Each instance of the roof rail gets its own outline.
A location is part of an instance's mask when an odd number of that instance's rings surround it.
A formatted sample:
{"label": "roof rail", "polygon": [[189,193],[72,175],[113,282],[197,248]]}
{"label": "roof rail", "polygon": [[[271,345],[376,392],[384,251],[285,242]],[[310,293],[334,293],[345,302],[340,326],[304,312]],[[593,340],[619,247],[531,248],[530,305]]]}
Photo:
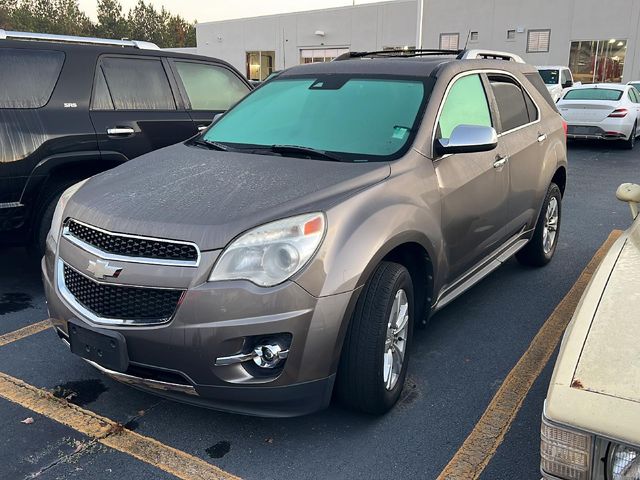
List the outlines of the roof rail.
{"label": "roof rail", "polygon": [[471,49],[460,52],[458,59],[497,59],[502,60],[513,61],[517,63],[525,63],[523,59],[518,55],[506,52],[489,50]]}
{"label": "roof rail", "polygon": [[462,50],[429,49],[428,49],[393,49],[389,50],[385,50],[365,52],[347,52],[335,58],[333,61],[339,61],[357,58],[374,58],[403,57],[438,56],[436,55],[458,55],[462,53]]}
{"label": "roof rail", "polygon": [[0,29],[0,40],[7,39],[46,41],[85,44],[112,46],[131,47],[140,49],[155,50],[160,50],[156,44],[150,42],[131,40],[120,40],[86,37],[26,32],[8,31]]}

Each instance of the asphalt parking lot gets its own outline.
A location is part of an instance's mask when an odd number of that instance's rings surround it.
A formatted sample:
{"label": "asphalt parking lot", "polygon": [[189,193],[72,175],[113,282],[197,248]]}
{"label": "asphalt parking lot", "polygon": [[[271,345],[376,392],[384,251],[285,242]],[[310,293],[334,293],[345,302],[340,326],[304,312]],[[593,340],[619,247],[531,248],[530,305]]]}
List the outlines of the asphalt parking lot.
{"label": "asphalt parking lot", "polygon": [[[640,151],[627,151],[606,143],[572,143],[569,148],[570,168],[559,247],[552,264],[539,270],[525,268],[511,261],[434,317],[427,328],[416,332],[407,386],[400,404],[388,415],[378,418],[355,414],[334,403],[328,410],[307,417],[287,419],[263,419],[220,413],[167,401],[114,382],[71,354],[49,329],[0,345],[0,371],[120,424],[128,429],[244,479],[309,478],[437,478],[472,430],[503,381],[558,304],[612,230],[627,228],[630,223],[629,207],[615,199],[615,190],[621,182],[640,181]],[[154,479],[175,478],[159,457],[157,463],[131,449],[114,448],[75,428],[69,427],[3,398],[0,394],[0,478],[83,479]],[[530,390],[503,441],[482,474],[481,479],[538,479],[539,421],[553,363],[553,356]],[[0,249],[0,336],[46,319],[47,315],[38,268],[22,249]],[[192,478],[213,478],[195,471]]]}

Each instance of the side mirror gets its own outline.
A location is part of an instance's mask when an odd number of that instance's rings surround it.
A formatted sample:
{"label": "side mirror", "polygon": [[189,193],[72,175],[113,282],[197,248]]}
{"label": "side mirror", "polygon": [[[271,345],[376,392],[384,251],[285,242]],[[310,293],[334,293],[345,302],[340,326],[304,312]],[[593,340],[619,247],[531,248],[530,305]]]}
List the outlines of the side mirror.
{"label": "side mirror", "polygon": [[440,155],[460,153],[469,153],[490,151],[496,148],[498,143],[497,131],[492,127],[473,125],[457,125],[452,132],[450,138],[437,140],[435,148]]}
{"label": "side mirror", "polygon": [[213,118],[211,123],[213,124],[214,123],[218,121],[224,114],[225,113],[216,113]]}
{"label": "side mirror", "polygon": [[574,85],[572,81],[570,80],[562,84],[562,88],[570,88]]}
{"label": "side mirror", "polygon": [[638,207],[640,203],[640,185],[630,183],[626,183],[619,186],[616,193],[618,200],[629,203],[631,209],[632,215],[634,219],[638,216]]}

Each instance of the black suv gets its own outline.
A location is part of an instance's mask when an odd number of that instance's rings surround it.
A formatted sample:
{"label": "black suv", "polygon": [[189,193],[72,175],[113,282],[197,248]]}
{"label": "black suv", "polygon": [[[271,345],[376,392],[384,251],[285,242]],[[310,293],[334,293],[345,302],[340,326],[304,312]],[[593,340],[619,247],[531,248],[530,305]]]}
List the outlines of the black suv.
{"label": "black suv", "polygon": [[226,110],[249,92],[252,87],[235,68],[221,60],[160,50],[156,45],[144,42],[97,39],[0,31],[0,243],[27,244],[42,252],[57,200],[63,191],[72,184],[153,150],[185,140],[207,127],[215,115]]}

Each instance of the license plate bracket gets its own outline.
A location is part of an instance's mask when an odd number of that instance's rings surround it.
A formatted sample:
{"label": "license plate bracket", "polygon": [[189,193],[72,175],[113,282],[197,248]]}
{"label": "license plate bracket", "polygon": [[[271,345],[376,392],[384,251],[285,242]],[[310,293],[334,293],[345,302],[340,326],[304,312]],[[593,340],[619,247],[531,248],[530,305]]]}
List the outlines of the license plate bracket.
{"label": "license plate bracket", "polygon": [[68,327],[69,342],[73,353],[83,358],[91,361],[107,369],[119,372],[125,372],[129,366],[129,361],[125,337],[121,333],[113,331],[100,329],[100,330],[92,328],[75,320],[69,320]]}

